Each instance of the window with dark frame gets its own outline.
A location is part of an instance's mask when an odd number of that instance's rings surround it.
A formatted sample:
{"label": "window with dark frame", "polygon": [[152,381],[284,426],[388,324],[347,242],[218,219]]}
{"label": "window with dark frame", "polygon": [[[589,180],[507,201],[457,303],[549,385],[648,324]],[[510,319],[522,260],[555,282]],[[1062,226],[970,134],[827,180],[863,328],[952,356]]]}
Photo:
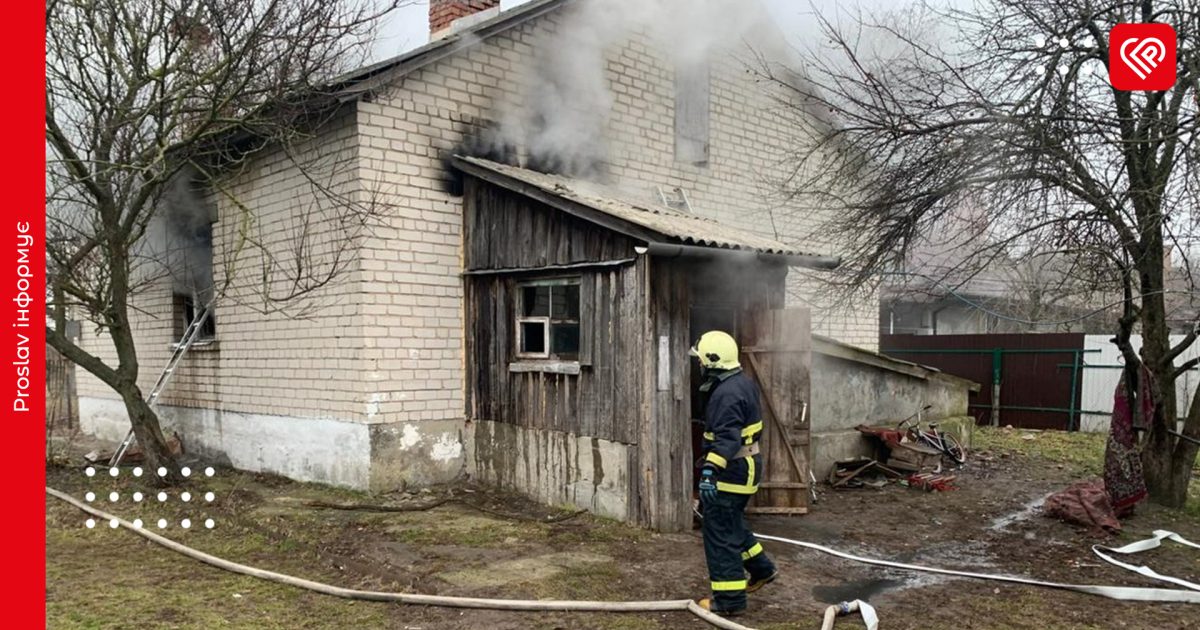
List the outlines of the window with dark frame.
{"label": "window with dark frame", "polygon": [[554,359],[569,361],[578,361],[580,353],[580,278],[564,278],[520,283],[517,287],[517,356],[521,358]]}
{"label": "window with dark frame", "polygon": [[[196,306],[194,297],[182,294],[173,294],[173,301],[174,337],[176,343],[181,342],[184,334],[190,324],[200,314],[200,310]],[[210,313],[200,328],[195,343],[202,345],[214,341],[216,337],[216,320],[215,313]]]}

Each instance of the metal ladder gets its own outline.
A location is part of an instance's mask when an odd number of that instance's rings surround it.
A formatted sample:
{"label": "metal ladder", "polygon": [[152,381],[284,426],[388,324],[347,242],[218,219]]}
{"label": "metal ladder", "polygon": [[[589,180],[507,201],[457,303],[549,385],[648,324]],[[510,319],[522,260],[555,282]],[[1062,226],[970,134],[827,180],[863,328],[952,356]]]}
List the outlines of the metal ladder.
{"label": "metal ladder", "polygon": [[[203,308],[187,327],[180,341],[175,347],[172,355],[146,400],[147,404],[154,410],[158,399],[167,386],[176,369],[181,363],[183,358],[197,339],[204,324],[210,316],[212,304],[210,303]],[[127,435],[113,455],[108,464],[109,468],[118,466],[121,460],[132,445],[135,439],[135,433],[132,426]]]}

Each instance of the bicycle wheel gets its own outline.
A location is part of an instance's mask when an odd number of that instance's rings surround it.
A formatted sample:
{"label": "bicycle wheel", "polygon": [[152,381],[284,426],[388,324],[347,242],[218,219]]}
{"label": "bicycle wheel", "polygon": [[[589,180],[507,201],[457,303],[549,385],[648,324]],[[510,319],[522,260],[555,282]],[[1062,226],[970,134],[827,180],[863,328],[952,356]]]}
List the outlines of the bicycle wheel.
{"label": "bicycle wheel", "polygon": [[958,464],[964,464],[967,460],[967,452],[966,448],[962,446],[955,436],[949,433],[942,433],[941,437],[943,445],[941,449],[945,455],[949,457]]}

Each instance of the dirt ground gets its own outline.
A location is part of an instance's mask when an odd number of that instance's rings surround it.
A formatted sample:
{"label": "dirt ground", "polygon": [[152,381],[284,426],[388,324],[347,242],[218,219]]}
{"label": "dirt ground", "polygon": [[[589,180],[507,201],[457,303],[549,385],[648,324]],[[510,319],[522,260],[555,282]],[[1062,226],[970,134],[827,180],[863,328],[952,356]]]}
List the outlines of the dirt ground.
{"label": "dirt ground", "polygon": [[[587,515],[549,523],[572,512],[535,505],[519,498],[463,486],[413,494],[374,496],[221,469],[211,478],[193,475],[190,502],[180,502],[177,489],[161,504],[146,477],[134,479],[128,469],[115,479],[103,471],[88,479],[78,465],[50,467],[47,484],[80,498],[92,490],[97,505],[126,519],[170,520],[164,535],[222,558],[351,588],[487,597],[628,600],[695,598],[704,595],[706,580],[698,532],[658,535]],[[908,562],[1077,583],[1166,587],[1104,563],[1089,548],[1103,539],[1038,515],[1034,504],[1049,493],[1097,470],[1104,437],[982,430],[979,453],[960,473],[956,492],[928,493],[894,485],[881,489],[824,490],[808,516],[753,518],[756,531],[832,546],[845,552]],[[89,530],[82,511],[47,497],[47,611],[50,628],[233,628],[564,629],[587,628],[626,630],[696,628],[704,624],[685,614],[533,614],[418,607],[341,600],[214,569],[101,523]],[[754,595],[741,623],[766,630],[819,627],[826,605],[855,597],[871,601],[887,630],[958,628],[1003,629],[1200,628],[1200,607],[1120,602],[1062,591],[886,570],[770,542],[764,544],[782,570],[781,579]],[[1111,544],[1146,538],[1153,529],[1168,529],[1200,542],[1200,497],[1183,511],[1143,506]],[[1170,543],[1135,560],[1168,575],[1200,582],[1200,553]],[[452,496],[454,500],[423,511],[385,513],[317,507],[314,503],[426,506]],[[863,628],[860,621],[845,618],[836,628]],[[139,490],[149,496],[135,504],[128,495]],[[184,516],[194,521],[187,531],[178,526]],[[209,490],[216,496],[212,504],[201,500]],[[212,530],[200,525],[208,517],[215,521]]]}

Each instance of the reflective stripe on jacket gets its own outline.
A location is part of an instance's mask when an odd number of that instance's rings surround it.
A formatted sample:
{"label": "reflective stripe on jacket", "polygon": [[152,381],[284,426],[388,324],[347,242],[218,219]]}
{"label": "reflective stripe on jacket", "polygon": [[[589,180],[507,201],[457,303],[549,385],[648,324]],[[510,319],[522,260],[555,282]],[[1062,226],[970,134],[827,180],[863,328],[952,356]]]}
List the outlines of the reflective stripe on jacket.
{"label": "reflective stripe on jacket", "polygon": [[717,468],[716,478],[718,490],[739,494],[754,494],[761,478],[762,462],[761,455],[737,459],[738,452],[745,446],[757,443],[763,428],[758,388],[741,370],[737,369],[717,375],[712,380],[705,409],[704,460]]}

